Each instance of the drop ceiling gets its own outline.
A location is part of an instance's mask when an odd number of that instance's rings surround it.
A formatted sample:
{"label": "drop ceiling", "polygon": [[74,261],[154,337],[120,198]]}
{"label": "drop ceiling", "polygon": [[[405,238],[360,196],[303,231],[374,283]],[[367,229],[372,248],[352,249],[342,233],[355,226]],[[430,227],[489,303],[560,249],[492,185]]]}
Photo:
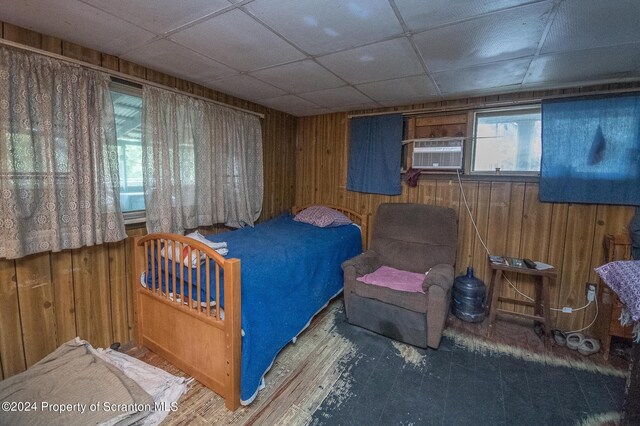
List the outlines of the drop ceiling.
{"label": "drop ceiling", "polygon": [[2,0],[0,20],[72,42],[254,102],[298,116],[402,105],[471,96],[612,82],[640,80],[640,0],[456,0],[148,0]]}

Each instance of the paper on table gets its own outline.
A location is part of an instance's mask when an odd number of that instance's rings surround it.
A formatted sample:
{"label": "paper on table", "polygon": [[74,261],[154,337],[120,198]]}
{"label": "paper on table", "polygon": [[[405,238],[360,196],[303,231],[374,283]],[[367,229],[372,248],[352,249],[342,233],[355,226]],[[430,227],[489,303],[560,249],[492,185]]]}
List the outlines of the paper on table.
{"label": "paper on table", "polygon": [[536,261],[535,262],[537,271],[538,270],[543,270],[552,269],[553,267],[553,266],[542,262]]}

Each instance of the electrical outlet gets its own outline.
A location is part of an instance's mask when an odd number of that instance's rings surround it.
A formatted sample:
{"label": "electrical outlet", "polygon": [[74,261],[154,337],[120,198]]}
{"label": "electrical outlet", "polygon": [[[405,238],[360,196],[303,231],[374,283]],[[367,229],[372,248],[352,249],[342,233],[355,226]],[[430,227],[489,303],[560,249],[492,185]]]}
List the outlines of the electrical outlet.
{"label": "electrical outlet", "polygon": [[585,288],[587,300],[590,302],[595,300],[596,296],[597,284],[595,283],[591,283],[587,282],[586,284],[586,288]]}

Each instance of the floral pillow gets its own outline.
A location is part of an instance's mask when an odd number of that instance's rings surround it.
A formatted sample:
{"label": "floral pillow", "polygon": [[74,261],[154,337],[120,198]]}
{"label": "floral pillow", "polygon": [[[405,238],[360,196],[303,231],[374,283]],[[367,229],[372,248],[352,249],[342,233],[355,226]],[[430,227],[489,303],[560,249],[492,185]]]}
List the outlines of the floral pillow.
{"label": "floral pillow", "polygon": [[352,222],[350,219],[341,213],[333,209],[323,206],[319,206],[311,206],[302,211],[295,216],[294,220],[299,222],[306,223],[319,227],[325,228],[326,227],[334,227],[351,224]]}

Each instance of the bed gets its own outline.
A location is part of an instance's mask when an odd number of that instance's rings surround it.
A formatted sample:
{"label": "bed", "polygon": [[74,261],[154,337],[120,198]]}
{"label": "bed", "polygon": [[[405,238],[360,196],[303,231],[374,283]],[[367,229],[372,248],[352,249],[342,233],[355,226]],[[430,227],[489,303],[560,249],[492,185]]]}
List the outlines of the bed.
{"label": "bed", "polygon": [[[134,282],[136,343],[157,353],[223,397],[227,408],[233,410],[252,401],[263,384],[263,378],[279,351],[297,336],[317,313],[342,291],[343,279],[340,265],[344,261],[359,254],[366,245],[368,217],[346,208],[328,205],[349,218],[356,225],[322,228],[294,221],[293,216],[306,208],[293,208],[292,212],[257,225],[206,237],[212,241],[226,241],[229,252],[225,258],[206,244],[177,234],[160,233],[134,238]],[[176,252],[174,257],[165,254]]]}

